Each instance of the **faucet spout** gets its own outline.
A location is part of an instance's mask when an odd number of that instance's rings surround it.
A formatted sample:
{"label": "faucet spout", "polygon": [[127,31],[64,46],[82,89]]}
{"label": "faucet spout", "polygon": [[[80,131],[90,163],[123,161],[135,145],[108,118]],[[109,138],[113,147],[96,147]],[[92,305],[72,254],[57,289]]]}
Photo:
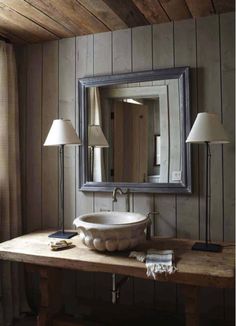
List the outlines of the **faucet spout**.
{"label": "faucet spout", "polygon": [[118,187],[114,188],[114,189],[112,194],[113,202],[117,202],[117,194],[124,195],[126,195],[126,211],[129,212],[130,212],[130,193],[129,189],[126,189],[125,191]]}

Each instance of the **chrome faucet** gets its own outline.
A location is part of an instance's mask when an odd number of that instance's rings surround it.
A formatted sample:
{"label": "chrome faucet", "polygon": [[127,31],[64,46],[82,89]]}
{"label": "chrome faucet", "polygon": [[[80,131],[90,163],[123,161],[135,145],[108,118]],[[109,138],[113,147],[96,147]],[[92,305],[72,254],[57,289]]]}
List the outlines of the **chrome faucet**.
{"label": "chrome faucet", "polygon": [[126,211],[129,212],[130,212],[130,192],[128,188],[125,192],[121,188],[117,187],[115,188],[114,189],[112,194],[113,202],[117,202],[117,193],[119,193],[121,195],[126,195]]}

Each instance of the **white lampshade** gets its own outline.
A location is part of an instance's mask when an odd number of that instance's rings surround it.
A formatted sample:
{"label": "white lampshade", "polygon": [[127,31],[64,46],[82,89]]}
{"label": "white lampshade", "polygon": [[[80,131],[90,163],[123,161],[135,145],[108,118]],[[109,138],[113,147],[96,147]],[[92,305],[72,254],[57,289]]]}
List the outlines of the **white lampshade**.
{"label": "white lampshade", "polygon": [[101,125],[89,125],[88,128],[88,146],[101,147],[99,148],[105,147],[109,147],[109,145],[106,139],[100,126]]}
{"label": "white lampshade", "polygon": [[229,143],[229,140],[221,123],[217,115],[213,113],[198,113],[197,117],[187,138],[186,142],[193,143],[203,143],[207,142],[212,143]]}
{"label": "white lampshade", "polygon": [[54,120],[50,129],[47,137],[45,141],[44,146],[55,146],[64,145],[81,144],[81,141],[72,125],[71,120],[57,119],[55,120]]}

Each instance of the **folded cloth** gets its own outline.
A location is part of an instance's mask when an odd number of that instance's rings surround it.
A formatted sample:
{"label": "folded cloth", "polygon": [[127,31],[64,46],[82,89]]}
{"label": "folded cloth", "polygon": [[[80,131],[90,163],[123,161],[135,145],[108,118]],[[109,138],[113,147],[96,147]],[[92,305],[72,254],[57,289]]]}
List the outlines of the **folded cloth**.
{"label": "folded cloth", "polygon": [[146,273],[148,277],[152,276],[155,280],[157,274],[161,273],[160,274],[164,273],[167,274],[171,274],[178,270],[174,264],[174,254],[173,250],[162,250],[150,249],[146,252],[148,253],[140,252],[136,252],[134,251],[130,253],[129,257],[133,257],[137,259],[139,261],[144,262],[146,263],[147,273]]}

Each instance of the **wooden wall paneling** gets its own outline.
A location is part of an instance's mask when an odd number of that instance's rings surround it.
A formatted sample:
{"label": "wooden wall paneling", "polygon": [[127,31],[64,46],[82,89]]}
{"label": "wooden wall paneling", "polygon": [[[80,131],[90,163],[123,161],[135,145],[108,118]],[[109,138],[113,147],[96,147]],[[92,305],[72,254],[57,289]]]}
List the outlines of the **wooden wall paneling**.
{"label": "wooden wall paneling", "polygon": [[[196,61],[197,61],[196,54],[196,37],[195,20],[187,20],[174,23],[174,38],[175,60],[175,66],[190,66],[190,94],[191,122],[193,123],[196,117],[198,109],[197,104],[197,84]],[[199,204],[198,169],[198,145],[192,145],[192,172],[193,194],[189,195],[177,195],[177,237],[182,238],[186,238],[199,239]],[[180,287],[177,285],[177,307],[179,312],[184,313],[184,301]]]}
{"label": "wooden wall paneling", "polygon": [[[198,109],[197,104],[197,92],[196,53],[196,39],[195,20],[187,20],[174,23],[175,57],[175,66],[190,66],[190,91],[191,107],[190,105],[191,113],[191,123],[193,123],[196,117]],[[192,155],[192,172],[193,194],[185,196],[177,195],[177,236],[181,238],[186,238],[199,239],[199,201],[198,178],[198,145],[191,145]]]}
{"label": "wooden wall paneling", "polygon": [[234,202],[235,198],[235,173],[234,169],[235,165],[235,155],[234,151],[235,141],[235,109],[234,111],[235,103],[235,64],[234,60],[235,54],[235,43],[234,32],[235,18],[234,13],[228,13],[220,16],[220,28],[221,50],[221,66],[222,88],[222,111],[223,115],[222,118],[223,124],[230,140],[230,144],[223,145],[223,170],[224,178],[223,182],[224,192],[224,224],[223,228],[224,232],[224,241],[234,241],[235,237],[235,206]]}
{"label": "wooden wall paneling", "polygon": [[[75,127],[75,38],[67,38],[59,41],[59,117],[62,118],[71,120],[73,126]],[[75,212],[75,146],[65,146],[65,182],[64,186],[65,196],[65,227],[71,227],[74,219],[76,215]]]}
{"label": "wooden wall paneling", "polygon": [[[79,127],[80,119],[78,108],[78,79],[84,77],[93,75],[93,35],[89,35],[87,36],[81,36],[76,38],[76,80],[75,84],[76,94],[76,118],[77,122],[76,123],[77,128]],[[83,192],[79,190],[79,176],[78,171],[80,162],[78,158],[78,152],[79,148],[77,146],[76,151],[76,216],[94,211],[94,197],[93,193],[89,192]],[[81,272],[77,272],[76,283],[77,293],[77,297],[91,299],[94,294],[94,273]]]}
{"label": "wooden wall paneling", "polygon": [[[235,166],[235,155],[234,151],[235,143],[235,109],[235,64],[234,60],[235,56],[235,40],[234,36],[235,20],[234,12],[220,15],[220,28],[221,50],[221,61],[222,95],[223,124],[230,139],[230,144],[223,145],[223,173],[224,177],[223,181],[224,193],[224,199],[223,203],[224,211],[224,241],[235,241],[235,172],[234,168]],[[225,290],[225,317],[226,321],[234,321],[235,317],[235,295],[234,290]]]}
{"label": "wooden wall paneling", "polygon": [[27,100],[26,123],[26,169],[27,173],[26,178],[26,192],[27,208],[26,210],[27,232],[42,228],[42,208],[41,169],[42,149],[41,136],[42,132],[41,128],[42,124],[41,114],[42,98],[42,47],[41,43],[36,45],[31,45],[27,46],[28,54],[27,89]]}
{"label": "wooden wall paneling", "polygon": [[[221,119],[221,92],[220,55],[219,32],[219,16],[212,16],[204,18],[200,18],[196,20],[197,44],[197,64],[198,96],[198,108],[199,112],[205,111],[217,113]],[[211,219],[210,228],[212,240],[223,240],[223,227],[222,185],[222,150],[221,145],[211,145],[211,152],[212,156],[211,161],[211,177],[212,181],[211,194]],[[223,291],[215,289],[202,289],[201,311],[211,317],[220,319],[224,318],[222,309],[223,303]],[[199,160],[200,196],[200,238],[205,239],[205,183],[205,155],[203,146],[199,146],[199,151],[201,160]]]}
{"label": "wooden wall paneling", "polygon": [[27,178],[26,165],[26,144],[27,140],[26,135],[26,123],[27,101],[27,63],[28,65],[27,58],[28,60],[27,53],[27,47],[23,46],[15,46],[16,63],[17,67],[18,86],[19,108],[19,114],[20,136],[19,134],[20,140],[20,160],[21,182],[21,199],[22,197],[21,205],[22,211],[21,209],[22,217],[23,228],[23,233],[25,233],[27,228],[26,213],[27,209],[26,190],[26,182]]}
{"label": "wooden wall paneling", "polygon": [[[133,72],[137,71],[150,70],[152,69],[152,26],[145,26],[143,27],[137,27],[132,29],[132,70]],[[154,305],[154,282],[147,280],[142,280],[134,279],[134,303],[142,305],[144,302],[149,305]],[[146,214],[154,209],[153,207],[154,203],[152,194],[138,194],[136,192],[133,196],[133,211]]]}
{"label": "wooden wall paneling", "polygon": [[[153,69],[165,68],[169,67],[173,67],[174,63],[174,47],[173,49],[174,42],[173,27],[173,23],[164,23],[166,24],[153,25]],[[176,237],[176,195],[168,195],[156,194],[155,197],[155,210],[160,213],[155,218],[156,224],[155,222],[156,227],[155,234],[161,236],[165,236]],[[176,312],[176,286],[171,284],[163,283],[158,282],[156,286],[155,297],[155,303],[158,309],[163,309],[165,311]]]}
{"label": "wooden wall paneling", "polygon": [[112,69],[114,74],[118,73],[122,73],[131,72],[131,29],[123,29],[125,30],[114,31],[112,34],[112,56],[113,54],[112,61],[113,64]]}
{"label": "wooden wall paneling", "polygon": [[[76,94],[76,121],[77,119],[76,125],[79,133],[79,126],[80,120],[78,108],[78,79],[88,76],[93,76],[93,35],[86,36],[76,37],[76,80],[75,84]],[[78,172],[79,168],[79,164],[81,164],[78,159],[78,154],[79,146],[76,149],[76,181],[77,179],[76,186],[76,216],[90,212],[95,210],[94,209],[93,193],[87,192],[83,192],[79,190],[79,177]]]}
{"label": "wooden wall paneling", "polygon": [[[94,70],[93,72],[95,76],[100,75],[112,74],[112,36],[111,32],[106,33],[94,34]],[[111,300],[111,274],[95,273],[95,295],[96,299],[100,300],[109,301]],[[112,198],[111,193],[96,192],[94,195],[94,211],[112,211]]]}
{"label": "wooden wall paneling", "polygon": [[43,228],[58,226],[59,222],[58,213],[59,213],[58,206],[59,187],[58,172],[58,147],[44,147],[43,144],[47,136],[53,120],[58,118],[58,41],[52,41],[43,44],[43,66],[42,75],[43,73],[42,82],[42,155],[42,224]]}

